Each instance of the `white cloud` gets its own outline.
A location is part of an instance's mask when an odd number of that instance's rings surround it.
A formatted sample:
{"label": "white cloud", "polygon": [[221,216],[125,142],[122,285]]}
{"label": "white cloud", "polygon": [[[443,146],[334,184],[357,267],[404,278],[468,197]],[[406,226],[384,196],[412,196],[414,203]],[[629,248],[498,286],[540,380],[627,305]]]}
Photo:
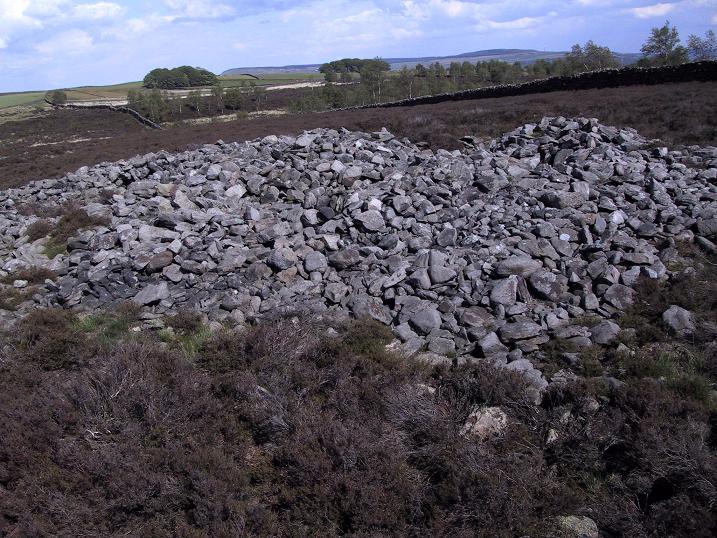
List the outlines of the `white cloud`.
{"label": "white cloud", "polygon": [[649,18],[660,17],[668,14],[675,8],[675,4],[669,3],[658,3],[658,4],[628,9],[627,11],[633,14],[635,17],[643,19]]}
{"label": "white cloud", "polygon": [[206,19],[218,18],[231,16],[235,14],[235,10],[232,6],[222,3],[218,3],[211,0],[165,0],[165,3],[172,9],[176,11],[177,16],[181,18]]}
{"label": "white cloud", "polygon": [[92,49],[93,45],[93,38],[86,32],[82,30],[69,30],[60,33],[46,40],[36,44],[34,48],[38,52],[44,55],[51,56],[57,56],[77,54],[85,52]]}
{"label": "white cloud", "polygon": [[441,17],[446,16],[450,18],[466,17],[477,18],[485,16],[494,8],[489,4],[481,4],[459,0],[405,0],[402,2],[404,15],[412,19],[426,20],[439,16]]}
{"label": "white cloud", "polygon": [[8,47],[11,40],[15,35],[21,32],[42,27],[41,22],[27,15],[27,11],[31,4],[31,0],[0,0],[0,42],[2,42],[4,48]]}
{"label": "white cloud", "polygon": [[8,48],[7,47],[7,42],[4,38],[0,37],[0,49]]}
{"label": "white cloud", "polygon": [[72,11],[72,16],[79,19],[88,20],[115,19],[124,13],[124,8],[116,3],[108,2],[100,2],[92,4],[79,4],[75,6]]}
{"label": "white cloud", "polygon": [[26,4],[25,11],[26,15],[38,18],[39,19],[46,19],[60,17],[66,12],[65,5],[70,4],[70,0],[24,0],[19,3]]}
{"label": "white cloud", "polygon": [[534,27],[544,22],[546,17],[521,17],[521,18],[505,21],[495,21],[487,20],[482,22],[479,26],[482,27],[486,27],[491,29],[510,30],[526,29]]}
{"label": "white cloud", "polygon": [[717,24],[717,14],[715,14],[712,18],[712,24]]}
{"label": "white cloud", "polygon": [[615,0],[577,0],[578,4],[579,4],[583,6],[602,6],[609,5],[615,2],[613,1]]}

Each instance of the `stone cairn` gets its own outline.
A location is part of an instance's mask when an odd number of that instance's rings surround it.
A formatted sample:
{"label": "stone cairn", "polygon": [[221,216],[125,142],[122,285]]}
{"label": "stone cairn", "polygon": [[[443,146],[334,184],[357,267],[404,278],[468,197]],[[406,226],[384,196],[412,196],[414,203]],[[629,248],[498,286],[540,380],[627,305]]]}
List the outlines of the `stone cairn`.
{"label": "stone cairn", "polygon": [[[0,273],[9,287],[24,288],[23,280],[12,281],[12,274],[26,267],[46,267],[60,276],[37,287],[14,312],[0,311],[0,319],[10,324],[33,308],[55,306],[82,311],[111,309],[128,300],[142,305],[145,327],[161,326],[163,316],[187,309],[204,313],[212,323],[243,325],[277,313],[307,311],[317,315],[369,317],[391,326],[404,351],[435,361],[487,359],[525,373],[539,392],[547,384],[528,359],[551,339],[565,340],[575,347],[618,345],[620,316],[633,302],[638,278],[667,280],[691,269],[677,247],[686,241],[712,252],[717,231],[717,148],[694,146],[672,151],[642,138],[635,130],[603,126],[595,119],[557,117],[522,126],[498,139],[483,143],[466,136],[464,151],[427,150],[383,131],[370,133],[317,129],[297,137],[271,136],[245,143],[219,143],[176,154],[161,152],[81,169],[58,180],[45,180],[0,192]],[[67,243],[67,252],[48,260],[44,254],[47,237],[30,242],[26,230],[39,218],[18,207],[60,206],[70,202],[111,224],[78,231]],[[665,314],[665,322],[681,335],[695,328],[689,312],[675,307]]]}

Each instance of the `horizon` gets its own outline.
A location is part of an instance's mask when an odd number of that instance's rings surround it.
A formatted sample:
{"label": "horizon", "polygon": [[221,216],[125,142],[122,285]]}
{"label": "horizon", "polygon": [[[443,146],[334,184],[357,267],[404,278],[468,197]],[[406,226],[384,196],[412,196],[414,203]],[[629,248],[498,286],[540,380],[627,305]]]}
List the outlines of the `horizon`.
{"label": "horizon", "polygon": [[568,51],[573,44],[592,40],[619,53],[637,53],[653,27],[663,25],[666,19],[679,30],[683,44],[690,34],[702,35],[717,24],[717,0],[645,1],[589,0],[534,1],[527,5],[518,1],[419,0],[267,0],[257,1],[165,0],[150,4],[136,0],[121,1],[35,0],[0,0],[0,93],[113,84],[142,79],[152,68],[194,64],[218,73],[234,68],[318,64],[344,57],[414,58],[419,57],[448,56],[489,49],[529,49],[541,51]]}

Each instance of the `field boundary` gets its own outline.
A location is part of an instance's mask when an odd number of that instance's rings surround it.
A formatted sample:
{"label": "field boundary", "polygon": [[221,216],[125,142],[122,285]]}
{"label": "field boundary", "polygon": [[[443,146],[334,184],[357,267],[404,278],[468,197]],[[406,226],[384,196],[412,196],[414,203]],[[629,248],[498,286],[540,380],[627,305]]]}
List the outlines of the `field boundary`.
{"label": "field boundary", "polygon": [[128,114],[136,119],[140,123],[153,129],[161,130],[162,129],[160,125],[141,115],[140,113],[133,109],[125,106],[119,106],[99,104],[97,105],[78,105],[68,104],[58,105],[46,100],[46,102],[54,107],[60,108],[84,110],[89,109],[114,111]]}
{"label": "field boundary", "polygon": [[639,85],[651,85],[675,82],[710,81],[717,81],[717,61],[702,61],[673,66],[667,66],[647,68],[637,67],[628,67],[588,72],[569,76],[561,76],[522,83],[501,85],[394,101],[346,108],[342,110],[351,110],[400,107],[484,98],[510,97],[535,93],[544,93],[562,91],[584,90]]}

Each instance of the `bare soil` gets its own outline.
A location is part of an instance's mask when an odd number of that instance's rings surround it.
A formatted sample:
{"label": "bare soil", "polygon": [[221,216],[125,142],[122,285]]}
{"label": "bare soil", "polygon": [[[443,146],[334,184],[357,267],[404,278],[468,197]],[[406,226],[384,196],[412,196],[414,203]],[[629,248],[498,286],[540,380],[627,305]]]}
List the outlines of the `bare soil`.
{"label": "bare soil", "polygon": [[460,148],[458,138],[465,135],[495,137],[524,123],[537,120],[546,115],[581,116],[595,117],[608,124],[633,127],[649,138],[661,138],[667,146],[696,144],[717,146],[717,109],[714,105],[717,82],[689,82],[684,83],[562,92],[425,105],[401,108],[340,111],[272,116],[199,125],[183,124],[157,131],[143,127],[127,115],[110,111],[57,110],[26,120],[0,124],[0,187],[20,185],[32,180],[57,177],[86,165],[117,160],[159,150],[181,151],[193,145],[223,141],[243,141],[270,134],[297,134],[304,130],[320,127],[346,128],[373,131],[385,127],[397,135],[428,143],[432,148]]}

